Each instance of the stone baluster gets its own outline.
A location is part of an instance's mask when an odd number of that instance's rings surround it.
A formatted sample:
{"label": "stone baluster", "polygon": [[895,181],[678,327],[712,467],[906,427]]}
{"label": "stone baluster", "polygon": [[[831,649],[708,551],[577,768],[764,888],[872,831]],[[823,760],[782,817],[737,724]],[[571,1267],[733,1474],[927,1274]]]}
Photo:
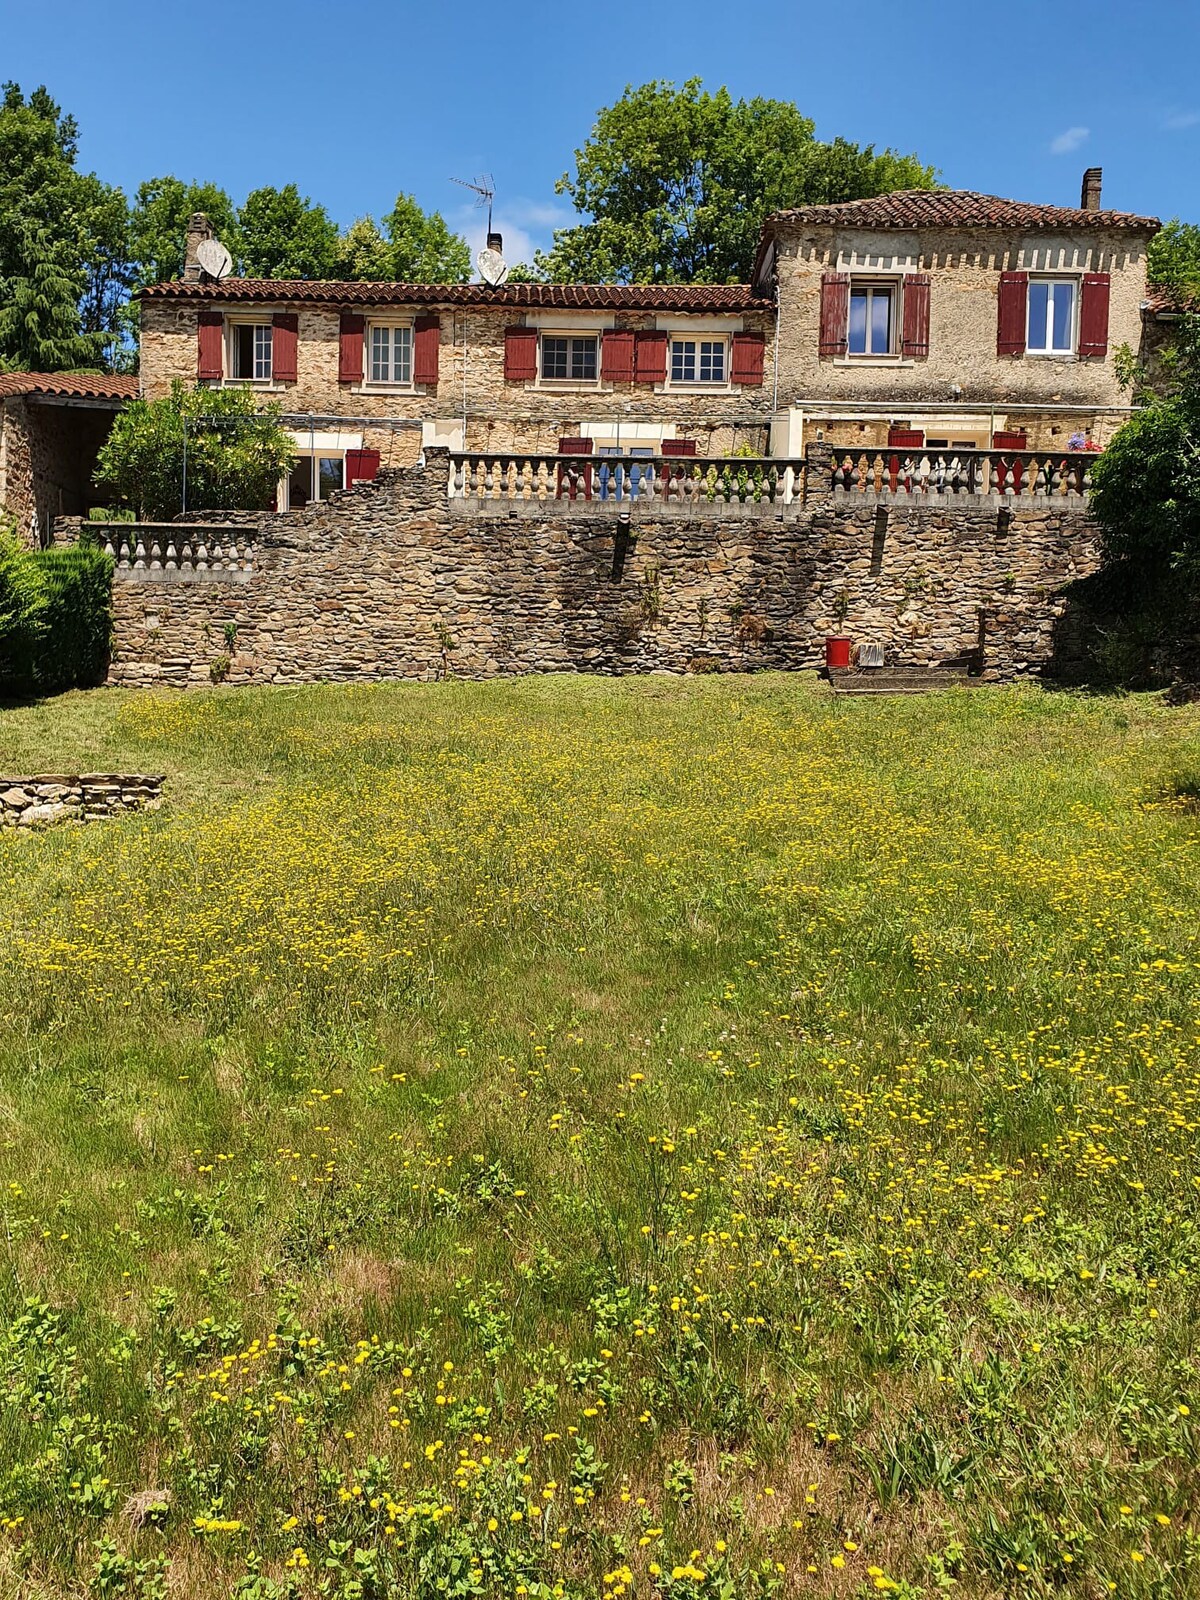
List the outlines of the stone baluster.
{"label": "stone baluster", "polygon": [[180,548],[180,566],[182,570],[191,570],[193,566],[193,551],[190,542],[185,535]]}
{"label": "stone baluster", "polygon": [[162,570],[163,566],[161,543],[157,537],[152,536],[151,541],[149,566],[151,570]]}
{"label": "stone baluster", "polygon": [[493,493],[494,483],[493,458],[489,456],[484,460],[483,491],[484,497],[490,498]]}
{"label": "stone baluster", "polygon": [[164,569],[173,571],[178,570],[178,553],[174,543],[173,536],[168,536],[166,544]]}
{"label": "stone baluster", "polygon": [[114,547],[111,528],[106,534],[104,548],[104,553],[116,560],[116,551]]}
{"label": "stone baluster", "polygon": [[213,570],[224,570],[224,549],[219,541],[215,543],[212,553],[211,563]]}
{"label": "stone baluster", "polygon": [[234,571],[239,571],[241,566],[238,549],[235,542],[231,542],[226,553],[227,563],[230,569]]}
{"label": "stone baluster", "polygon": [[451,497],[461,498],[463,493],[463,460],[460,455],[451,462],[451,478],[450,493]]}
{"label": "stone baluster", "polygon": [[1063,485],[1063,462],[1061,457],[1053,457],[1050,482],[1050,494],[1057,496],[1062,493]]}
{"label": "stone baluster", "polygon": [[209,565],[208,550],[202,535],[196,553],[196,570],[208,570]]}
{"label": "stone baluster", "polygon": [[135,554],[134,568],[138,570],[145,570],[147,565],[145,544],[141,533],[138,536]]}

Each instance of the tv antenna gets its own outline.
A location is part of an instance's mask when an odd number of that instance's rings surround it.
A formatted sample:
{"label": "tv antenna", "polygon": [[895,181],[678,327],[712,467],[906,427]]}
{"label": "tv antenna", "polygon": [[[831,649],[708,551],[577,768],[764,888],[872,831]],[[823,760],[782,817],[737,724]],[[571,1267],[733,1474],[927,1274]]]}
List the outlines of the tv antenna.
{"label": "tv antenna", "polygon": [[492,203],[495,195],[494,178],[489,174],[477,178],[476,182],[452,178],[451,181],[474,192],[478,197],[476,204],[481,207],[486,204],[488,211],[488,218],[487,229],[489,235],[492,231]]}

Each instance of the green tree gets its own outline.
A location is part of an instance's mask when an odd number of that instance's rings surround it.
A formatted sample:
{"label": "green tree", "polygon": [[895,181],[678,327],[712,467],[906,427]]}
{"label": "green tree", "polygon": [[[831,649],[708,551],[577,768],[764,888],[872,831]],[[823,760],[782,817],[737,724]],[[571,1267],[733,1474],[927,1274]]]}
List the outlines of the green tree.
{"label": "green tree", "polygon": [[121,192],[76,169],[77,127],[41,86],[26,97],[18,84],[9,82],[0,95],[0,358],[2,365],[59,369],[98,365],[117,334],[117,311],[127,289],[125,202]]}
{"label": "green tree", "polygon": [[565,174],[557,186],[589,220],[556,232],[552,250],[538,255],[537,266],[554,281],[711,282],[745,281],[750,276],[763,218],[775,209],[861,198],[895,188],[933,188],[936,174],[916,158],[836,139],[828,144],[815,140],[813,123],[788,102],[758,98],[734,101],[725,88],[709,95],[694,78],[679,88],[666,80],[628,88],[617,104],[600,110],[590,138],[576,153],[576,175]]}
{"label": "green tree", "polygon": [[1105,554],[1111,561],[1130,563],[1150,580],[1172,571],[1190,582],[1200,577],[1200,315],[1183,317],[1176,344],[1177,353],[1173,371],[1178,386],[1169,397],[1152,400],[1121,427],[1093,467],[1091,509],[1100,526]]}
{"label": "green tree", "polygon": [[380,281],[392,278],[392,262],[390,246],[373,218],[368,215],[356,220],[338,240],[333,275],[337,280],[352,281]]}
{"label": "green tree", "polygon": [[1151,282],[1183,290],[1200,291],[1200,226],[1182,222],[1176,218],[1167,223],[1150,242],[1147,252],[1147,274]]}
{"label": "green tree", "polygon": [[144,517],[159,519],[175,516],[184,506],[186,476],[186,510],[259,509],[273,504],[276,485],[291,470],[294,442],[280,424],[278,402],[259,409],[255,395],[245,389],[190,389],[177,379],[168,398],[130,403],[118,416],[97,460],[96,480]]}
{"label": "green tree", "polygon": [[263,187],[251,192],[238,212],[242,272],[252,278],[305,279],[333,278],[339,243],[338,229],[323,207],[301,197],[294,182],[281,189]]}
{"label": "green tree", "polygon": [[185,259],[187,224],[192,213],[199,211],[207,215],[217,236],[227,245],[236,261],[241,249],[235,209],[227,192],[214,183],[186,183],[172,175],[145,180],[137,190],[131,214],[131,254],[137,286],[177,279],[182,273]]}
{"label": "green tree", "polygon": [[471,266],[470,249],[462,236],[452,232],[439,212],[424,212],[413,197],[402,193],[398,195],[392,210],[382,218],[388,241],[390,276],[397,281],[431,283],[465,283],[470,276]]}

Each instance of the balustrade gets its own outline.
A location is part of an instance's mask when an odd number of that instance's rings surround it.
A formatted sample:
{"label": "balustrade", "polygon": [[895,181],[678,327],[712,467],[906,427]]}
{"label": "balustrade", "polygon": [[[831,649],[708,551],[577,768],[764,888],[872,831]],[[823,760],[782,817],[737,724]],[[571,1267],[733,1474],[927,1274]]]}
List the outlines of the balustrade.
{"label": "balustrade", "polygon": [[254,549],[250,529],[194,525],[150,525],[131,523],[91,524],[96,538],[102,538],[104,551],[112,557],[118,574],[134,572],[202,574],[216,578],[252,572],[254,562]]}
{"label": "balustrade", "polygon": [[587,502],[627,506],[634,502],[648,506],[675,505],[689,507],[737,504],[786,505],[802,498],[805,467],[804,461],[730,457],[651,457],[627,455],[581,456],[463,452],[450,455],[449,498],[479,503]]}
{"label": "balustrade", "polygon": [[832,485],[835,496],[917,497],[996,496],[1005,499],[1027,499],[1040,496],[1073,500],[1085,499],[1090,490],[1094,453],[1039,450],[909,450],[876,447],[833,451]]}

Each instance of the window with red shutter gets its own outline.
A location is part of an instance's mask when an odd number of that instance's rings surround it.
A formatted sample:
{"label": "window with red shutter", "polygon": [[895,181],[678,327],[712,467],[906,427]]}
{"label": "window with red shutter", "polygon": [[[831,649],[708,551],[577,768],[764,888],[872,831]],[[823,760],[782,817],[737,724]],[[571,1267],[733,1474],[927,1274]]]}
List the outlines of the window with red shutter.
{"label": "window with red shutter", "polygon": [[734,384],[750,386],[763,384],[764,378],[764,340],[762,335],[742,333],[731,336],[731,380]]}
{"label": "window with red shutter", "polygon": [[413,383],[436,387],[439,379],[440,317],[433,315],[417,316],[414,322],[413,351]]}
{"label": "window with red shutter", "polygon": [[614,382],[632,382],[634,377],[634,332],[625,330],[608,329],[601,333],[601,376],[603,380]]}
{"label": "window with red shutter", "polygon": [[345,477],[347,485],[357,481],[373,481],[377,475],[381,459],[379,450],[371,448],[363,448],[358,450],[347,450],[345,457]]}
{"label": "window with red shutter", "polygon": [[523,382],[536,380],[537,374],[538,333],[536,328],[514,326],[505,330],[505,380]]}
{"label": "window with red shutter", "polygon": [[199,312],[197,328],[198,339],[197,372],[198,381],[222,380],[223,374],[224,318],[222,312]]}
{"label": "window with red shutter", "polygon": [[635,381],[644,384],[666,383],[668,336],[665,331],[642,330],[637,333],[635,343]]}
{"label": "window with red shutter", "polygon": [[292,313],[276,313],[272,318],[273,335],[272,342],[272,378],[278,382],[296,382],[298,373],[298,316]]}
{"label": "window with red shutter", "polygon": [[902,355],[909,359],[925,359],[929,352],[930,278],[927,274],[906,274],[903,280],[903,318]]}
{"label": "window with red shutter", "polygon": [[660,447],[660,452],[663,457],[694,457],[697,453],[697,440],[686,439],[662,439]]}
{"label": "window with red shutter", "polygon": [[826,359],[845,356],[847,352],[847,340],[850,278],[846,273],[826,273],[822,278],[820,316],[819,355]]}
{"label": "window with red shutter", "polygon": [[1023,271],[1001,273],[998,294],[997,352],[1001,356],[1023,356],[1025,352],[1028,296],[1028,273]]}
{"label": "window with red shutter", "polygon": [[340,320],[339,347],[339,384],[359,384],[363,379],[364,334],[365,320],[362,314],[343,313]]}
{"label": "window with red shutter", "polygon": [[923,448],[925,440],[924,431],[910,428],[898,427],[890,427],[888,435],[888,445],[893,448],[910,449],[918,449]]}
{"label": "window with red shutter", "polygon": [[1103,358],[1107,355],[1109,323],[1110,277],[1108,273],[1084,274],[1082,284],[1078,354],[1082,358]]}

